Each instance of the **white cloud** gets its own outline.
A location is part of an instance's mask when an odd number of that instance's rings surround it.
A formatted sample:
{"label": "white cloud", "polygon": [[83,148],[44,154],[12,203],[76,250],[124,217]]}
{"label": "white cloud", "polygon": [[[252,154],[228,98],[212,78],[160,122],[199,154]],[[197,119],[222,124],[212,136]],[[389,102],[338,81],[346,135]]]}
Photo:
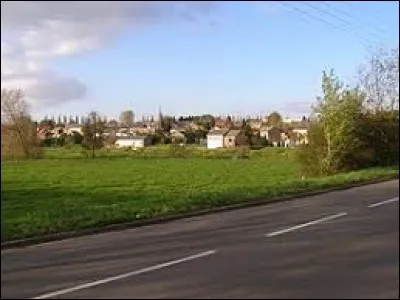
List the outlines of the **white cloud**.
{"label": "white cloud", "polygon": [[46,61],[51,58],[75,55],[103,47],[110,43],[121,32],[128,27],[144,26],[156,22],[168,22],[179,19],[194,20],[211,12],[215,6],[215,2],[203,2],[199,1],[189,2],[103,1],[96,2],[86,1],[69,2],[65,1],[3,1],[1,5],[1,32],[2,36],[1,45],[1,82],[3,87],[19,87],[25,90],[28,101],[35,106],[46,105],[82,98],[86,91],[85,85],[75,78],[64,77],[46,69]]}

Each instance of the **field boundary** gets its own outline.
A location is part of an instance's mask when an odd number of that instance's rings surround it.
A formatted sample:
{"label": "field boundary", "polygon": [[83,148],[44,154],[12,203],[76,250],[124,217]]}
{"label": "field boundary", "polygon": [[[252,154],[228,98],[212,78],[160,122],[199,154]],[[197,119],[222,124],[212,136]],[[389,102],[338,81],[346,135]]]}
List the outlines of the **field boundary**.
{"label": "field boundary", "polygon": [[212,208],[197,210],[190,212],[174,214],[169,216],[159,217],[109,225],[104,226],[73,231],[69,231],[39,236],[25,239],[6,241],[1,243],[1,250],[7,249],[25,247],[38,244],[62,240],[84,236],[128,229],[132,228],[158,224],[193,217],[229,211],[260,206],[303,198],[327,193],[359,187],[367,185],[380,183],[400,178],[398,173],[394,175],[386,176],[377,179],[367,180],[363,180],[351,183],[343,184],[332,187],[312,191],[308,191],[275,198],[249,198],[245,199],[240,203],[229,205],[225,205]]}

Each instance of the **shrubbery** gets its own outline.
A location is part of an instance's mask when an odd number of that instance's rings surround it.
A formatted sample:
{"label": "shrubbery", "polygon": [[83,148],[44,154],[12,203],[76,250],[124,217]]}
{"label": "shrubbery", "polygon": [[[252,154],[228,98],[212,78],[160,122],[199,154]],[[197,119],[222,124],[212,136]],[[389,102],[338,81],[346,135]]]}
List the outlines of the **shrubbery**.
{"label": "shrubbery", "polygon": [[399,160],[399,110],[365,110],[365,95],[357,89],[344,88],[332,72],[328,75],[324,72],[323,81],[323,95],[315,109],[317,117],[312,122],[309,130],[308,145],[302,146],[297,150],[297,159],[300,164],[302,175],[319,176],[326,175],[368,167],[379,166],[398,166]]}

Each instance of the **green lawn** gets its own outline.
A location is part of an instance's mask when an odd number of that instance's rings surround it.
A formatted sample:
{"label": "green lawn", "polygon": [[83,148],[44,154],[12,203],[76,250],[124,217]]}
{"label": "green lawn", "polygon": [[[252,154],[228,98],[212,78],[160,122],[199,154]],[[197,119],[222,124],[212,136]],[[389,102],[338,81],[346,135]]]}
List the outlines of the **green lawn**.
{"label": "green lawn", "polygon": [[343,174],[321,179],[301,179],[297,172],[297,167],[286,151],[273,151],[266,155],[253,155],[251,159],[159,158],[146,159],[142,158],[122,157],[111,159],[100,158],[96,159],[46,159],[18,162],[2,162],[1,170],[2,228],[2,241],[34,236],[57,232],[153,217],[173,213],[234,203],[255,197],[270,197],[362,180],[398,173],[398,169],[390,169],[378,168]]}

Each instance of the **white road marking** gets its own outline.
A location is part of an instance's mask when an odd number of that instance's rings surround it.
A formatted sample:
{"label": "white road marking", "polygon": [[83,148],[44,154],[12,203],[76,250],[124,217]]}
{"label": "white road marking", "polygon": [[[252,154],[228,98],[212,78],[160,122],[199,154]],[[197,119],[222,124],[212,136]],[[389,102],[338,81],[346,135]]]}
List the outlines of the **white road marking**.
{"label": "white road marking", "polygon": [[398,201],[399,199],[399,197],[397,197],[395,198],[389,199],[387,200],[372,204],[367,207],[372,208],[387,204]]}
{"label": "white road marking", "polygon": [[135,271],[115,276],[110,277],[80,285],[74,287],[68,288],[53,292],[44,294],[31,299],[45,299],[62,295],[74,292],[80,290],[86,289],[100,285],[130,277],[158,270],[175,265],[192,260],[212,255],[216,253],[216,250],[212,250],[175,260],[153,266]]}
{"label": "white road marking", "polygon": [[342,212],[337,214],[329,216],[319,219],[305,223],[301,224],[295,226],[280,230],[266,234],[267,237],[272,237],[286,233],[303,228],[309,226],[324,222],[335,219],[341,217],[345,216],[349,213],[345,212]]}

